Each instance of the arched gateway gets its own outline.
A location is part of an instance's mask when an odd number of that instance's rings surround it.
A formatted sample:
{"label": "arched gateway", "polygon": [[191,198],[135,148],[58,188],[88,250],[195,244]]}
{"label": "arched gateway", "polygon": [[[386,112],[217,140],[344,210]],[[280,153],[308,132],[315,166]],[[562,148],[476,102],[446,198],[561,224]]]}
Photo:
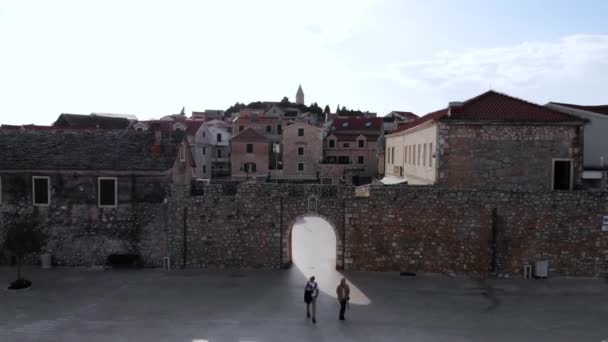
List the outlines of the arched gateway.
{"label": "arched gateway", "polygon": [[[289,230],[283,241],[285,259],[284,266],[291,265],[294,260],[294,245],[301,244],[300,249],[305,248],[311,249],[307,253],[315,253],[323,255],[328,251],[334,254],[331,260],[335,269],[343,269],[343,257],[342,240],[338,230],[329,218],[315,213],[308,213],[298,216],[288,224]],[[305,229],[315,230],[312,232],[316,238],[313,245],[309,245],[311,241],[298,241],[298,239],[305,239],[309,240],[305,234],[294,234],[294,228]],[[328,226],[332,230],[329,237],[326,230]]]}

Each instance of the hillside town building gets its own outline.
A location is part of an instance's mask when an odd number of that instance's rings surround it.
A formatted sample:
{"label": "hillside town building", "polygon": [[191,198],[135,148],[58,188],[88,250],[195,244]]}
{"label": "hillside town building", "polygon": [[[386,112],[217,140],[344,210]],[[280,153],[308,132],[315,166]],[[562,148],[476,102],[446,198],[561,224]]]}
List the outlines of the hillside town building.
{"label": "hillside town building", "polygon": [[577,117],[493,91],[489,91],[464,102],[451,102],[448,107],[428,114],[401,127],[386,137],[386,174],[403,179],[411,184],[435,184],[446,187],[469,188],[539,190],[570,190],[580,185],[583,157],[582,126],[584,122]]}

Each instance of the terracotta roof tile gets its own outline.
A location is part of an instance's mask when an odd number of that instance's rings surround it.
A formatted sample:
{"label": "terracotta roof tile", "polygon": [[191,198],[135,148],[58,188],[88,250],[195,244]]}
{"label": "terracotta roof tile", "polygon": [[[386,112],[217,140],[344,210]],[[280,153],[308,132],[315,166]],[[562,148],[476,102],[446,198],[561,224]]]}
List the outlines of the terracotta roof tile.
{"label": "terracotta roof tile", "polygon": [[248,128],[238,133],[238,134],[232,137],[231,141],[235,142],[256,142],[260,141],[264,142],[267,141],[271,141],[259,133],[258,133],[252,128]]}
{"label": "terracotta roof tile", "polygon": [[574,122],[581,121],[577,118],[546,107],[490,90],[482,94],[463,102],[461,106],[453,106],[450,108],[446,108],[430,113],[409,123],[402,125],[392,133],[400,132],[417,126],[430,120],[498,121],[503,122],[530,122],[543,123]]}
{"label": "terracotta roof tile", "polygon": [[592,112],[598,114],[608,115],[608,105],[595,105],[593,106],[579,105],[563,103],[550,102],[553,104],[566,107]]}

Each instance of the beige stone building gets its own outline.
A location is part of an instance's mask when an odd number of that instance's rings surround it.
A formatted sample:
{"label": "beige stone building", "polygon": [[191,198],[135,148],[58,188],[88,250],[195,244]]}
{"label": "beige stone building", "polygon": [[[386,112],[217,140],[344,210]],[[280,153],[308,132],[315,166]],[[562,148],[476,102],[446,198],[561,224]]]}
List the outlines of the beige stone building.
{"label": "beige stone building", "polygon": [[232,137],[230,144],[231,146],[231,170],[232,178],[237,180],[260,179],[266,179],[268,175],[269,169],[270,140],[258,133],[253,128],[248,128]]}
{"label": "beige stone building", "polygon": [[289,180],[317,180],[319,177],[319,165],[322,161],[323,157],[323,129],[303,122],[297,122],[285,127],[283,131],[283,167],[282,178]]}
{"label": "beige stone building", "polygon": [[382,118],[368,117],[339,117],[334,120],[327,133],[324,144],[324,159],[321,168],[321,179],[323,183],[330,184],[347,183],[345,184],[361,185],[371,183],[378,175],[378,154],[381,150],[381,142],[383,138],[383,123]]}

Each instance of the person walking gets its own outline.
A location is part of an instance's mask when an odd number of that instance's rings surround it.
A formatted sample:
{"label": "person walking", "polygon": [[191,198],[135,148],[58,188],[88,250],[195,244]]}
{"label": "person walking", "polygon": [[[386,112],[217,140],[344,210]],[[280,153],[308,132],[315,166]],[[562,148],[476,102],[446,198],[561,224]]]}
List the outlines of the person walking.
{"label": "person walking", "polygon": [[349,296],[350,294],[350,289],[346,282],[345,278],[342,278],[339,285],[336,287],[337,298],[340,304],[340,308],[339,317],[340,320],[345,320],[345,316],[344,318],[346,306],[350,298]]}
{"label": "person walking", "polygon": [[305,287],[304,298],[306,305],[307,318],[311,318],[310,310],[311,305],[312,307],[312,322],[316,324],[316,302],[319,292],[318,286],[315,281],[315,277],[311,276]]}

